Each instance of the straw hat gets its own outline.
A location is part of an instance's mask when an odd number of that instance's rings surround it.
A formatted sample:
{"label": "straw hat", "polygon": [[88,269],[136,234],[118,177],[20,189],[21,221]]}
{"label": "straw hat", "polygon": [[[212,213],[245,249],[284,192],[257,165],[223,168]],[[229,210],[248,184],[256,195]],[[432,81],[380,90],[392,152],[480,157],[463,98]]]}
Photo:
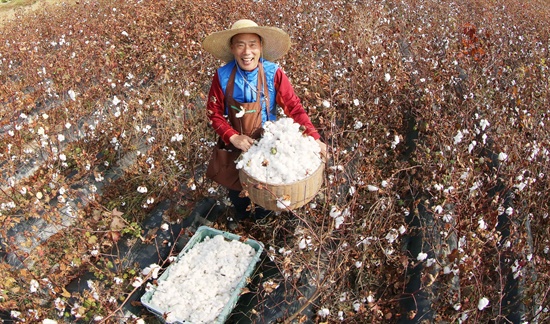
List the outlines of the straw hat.
{"label": "straw hat", "polygon": [[258,34],[262,40],[262,54],[265,59],[272,61],[282,57],[290,49],[290,38],[288,34],[280,28],[263,26],[258,26],[254,21],[246,19],[242,19],[235,22],[230,29],[213,33],[205,38],[202,45],[207,51],[217,58],[226,62],[232,61],[234,58],[230,48],[230,40],[235,35],[243,33],[251,33]]}

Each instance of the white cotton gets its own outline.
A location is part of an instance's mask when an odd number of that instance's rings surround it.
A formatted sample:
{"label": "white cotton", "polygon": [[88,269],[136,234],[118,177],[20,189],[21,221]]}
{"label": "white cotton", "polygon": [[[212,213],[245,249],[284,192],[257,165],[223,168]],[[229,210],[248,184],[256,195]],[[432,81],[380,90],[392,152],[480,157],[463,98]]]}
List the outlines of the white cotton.
{"label": "white cotton", "polygon": [[68,89],[68,94],[71,100],[75,101],[76,99],[76,94],[74,90],[70,89],[69,91]]}
{"label": "white cotton", "polygon": [[116,97],[118,96],[114,96],[114,98],[112,100],[113,105],[116,106],[122,101],[118,98]]}
{"label": "white cotton", "polygon": [[344,218],[343,216],[339,216],[335,218],[335,228],[337,229],[341,228],[340,227],[344,222]]}
{"label": "white cotton", "polygon": [[473,150],[477,144],[478,143],[474,140],[469,144],[468,148],[468,152],[471,154]]}
{"label": "white cotton", "polygon": [[478,308],[480,311],[487,307],[489,303],[489,301],[486,297],[482,297],[478,302]]}
{"label": "white cotton", "polygon": [[159,272],[161,269],[161,268],[158,264],[154,263],[146,267],[142,270],[142,275],[147,276],[150,274],[153,279],[157,279],[158,277]]}
{"label": "white cotton", "polygon": [[236,118],[242,118],[244,115],[246,111],[241,105],[240,109],[235,115]]}
{"label": "white cotton", "polygon": [[328,316],[329,314],[330,316],[330,310],[326,308],[324,308],[320,309],[317,313],[320,317],[324,318]]}
{"label": "white cotton", "polygon": [[143,279],[140,277],[136,277],[132,283],[132,286],[136,288],[140,287],[143,283]]}
{"label": "white cotton", "polygon": [[277,199],[277,208],[282,209],[286,209],[291,205],[291,201],[288,199],[281,198]]}
{"label": "white cotton", "polygon": [[308,248],[309,249],[312,245],[312,239],[309,237],[303,237],[300,241],[298,245],[299,249],[303,250],[304,249]]}
{"label": "white cotton", "polygon": [[486,127],[490,126],[490,123],[485,119],[480,120],[480,123],[479,123],[483,131],[485,131]]}
{"label": "white cotton", "polygon": [[56,320],[48,319],[44,319],[42,322],[42,324],[57,324],[58,322]]}
{"label": "white cotton", "polygon": [[400,234],[404,234],[406,231],[406,229],[404,225],[401,225],[398,230]]}
{"label": "white cotton", "polygon": [[334,206],[332,206],[330,211],[329,214],[332,218],[334,218],[339,217],[342,213],[342,212],[338,207]]}
{"label": "white cotton", "polygon": [[304,135],[300,129],[300,125],[296,123],[290,118],[282,118],[276,121],[269,121],[264,124],[264,132],[261,139],[257,141],[248,151],[243,153],[237,164],[237,169],[243,169],[252,177],[263,182],[270,184],[289,184],[304,179],[318,169],[322,161],[320,155],[320,145],[310,136]]}
{"label": "white cotton", "polygon": [[184,321],[196,324],[201,323],[212,323],[220,314],[225,306],[230,300],[235,289],[255,256],[255,251],[252,247],[237,240],[228,241],[221,235],[217,235],[211,238],[207,237],[201,242],[196,244],[190,249],[175,263],[171,265],[167,278],[159,282],[150,302],[152,306],[165,312],[169,312],[172,320]]}
{"label": "white cotton", "polygon": [[377,191],[380,189],[376,186],[372,185],[367,185],[367,190],[373,192]]}
{"label": "white cotton", "polygon": [[398,135],[394,135],[394,139],[391,143],[391,148],[394,149],[395,149],[400,142],[400,137]]}
{"label": "white cotton", "polygon": [[482,230],[483,230],[487,229],[487,225],[484,220],[485,219],[480,219],[478,222],[479,226],[477,227]]}
{"label": "white cotton", "polygon": [[371,294],[370,293],[367,297],[366,301],[370,304],[374,302],[375,302],[375,297]]}
{"label": "white cotton", "polygon": [[387,234],[385,237],[385,238],[389,243],[393,243],[399,236],[398,231],[394,229],[391,229]]}
{"label": "white cotton", "polygon": [[419,254],[418,252],[417,259],[419,261],[424,261],[427,257],[427,253],[421,252]]}
{"label": "white cotton", "polygon": [[37,280],[33,279],[30,282],[30,292],[33,293],[37,292],[38,288],[39,288],[39,284]]}
{"label": "white cotton", "polygon": [[454,143],[455,145],[461,142],[463,138],[463,133],[459,130],[457,134],[455,135],[454,139]]}
{"label": "white cotton", "polygon": [[350,213],[349,209],[342,210],[335,206],[332,206],[330,211],[328,215],[334,218],[335,224],[335,229],[339,229],[340,226],[344,223],[345,219],[345,217],[350,215]]}
{"label": "white cotton", "polygon": [[302,250],[306,248],[307,246],[305,238],[302,238],[299,243],[298,247]]}

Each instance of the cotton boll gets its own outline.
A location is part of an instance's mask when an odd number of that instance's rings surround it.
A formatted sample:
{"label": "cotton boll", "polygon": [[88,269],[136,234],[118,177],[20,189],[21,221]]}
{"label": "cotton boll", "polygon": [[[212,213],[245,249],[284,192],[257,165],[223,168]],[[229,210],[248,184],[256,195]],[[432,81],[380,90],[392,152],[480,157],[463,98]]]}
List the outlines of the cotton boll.
{"label": "cotton boll", "polygon": [[302,250],[306,248],[307,246],[306,239],[304,238],[302,238],[299,243],[298,246],[300,250]]}
{"label": "cotton boll", "polygon": [[338,207],[334,206],[332,206],[330,211],[329,214],[332,218],[334,218],[339,217],[342,213],[342,212]]}
{"label": "cotton boll", "polygon": [[427,253],[420,252],[419,254],[418,252],[417,259],[419,261],[424,261],[427,257]]}
{"label": "cotton boll", "polygon": [[283,198],[281,199],[277,199],[277,208],[282,209],[286,209],[289,205],[290,207],[291,203],[290,199],[287,199]]}
{"label": "cotton boll", "polygon": [[33,293],[37,292],[38,288],[39,288],[39,284],[37,280],[33,279],[30,282],[30,292]]}
{"label": "cotton boll", "polygon": [[344,222],[344,218],[343,216],[339,216],[335,218],[335,228],[337,229],[341,228],[340,227]]}
{"label": "cotton boll", "polygon": [[378,191],[379,189],[379,188],[373,185],[367,185],[367,190],[373,192]]}
{"label": "cotton boll", "polygon": [[486,297],[482,297],[478,302],[478,308],[480,311],[484,309],[488,306],[489,302],[489,301]]}
{"label": "cotton boll", "polygon": [[134,278],[134,280],[132,284],[133,287],[137,288],[141,286],[143,282],[143,279],[141,277],[138,277]]}
{"label": "cotton boll", "polygon": [[324,308],[320,309],[317,313],[320,317],[324,318],[328,316],[329,314],[330,316],[330,310],[326,308]]}
{"label": "cotton boll", "polygon": [[[146,276],[147,275],[150,273],[152,278],[155,279],[159,278],[158,277],[159,272],[161,269],[161,267],[159,265],[155,264],[151,264],[151,265],[143,270],[142,274]],[[146,271],[147,270],[149,271]],[[148,273],[145,273],[146,272]]]}

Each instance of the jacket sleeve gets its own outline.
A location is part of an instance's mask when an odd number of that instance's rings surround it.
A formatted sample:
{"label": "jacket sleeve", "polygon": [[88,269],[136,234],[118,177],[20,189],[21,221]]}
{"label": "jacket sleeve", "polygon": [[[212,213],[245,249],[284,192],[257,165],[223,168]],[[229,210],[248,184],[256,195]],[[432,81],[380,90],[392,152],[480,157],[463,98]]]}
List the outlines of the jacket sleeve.
{"label": "jacket sleeve", "polygon": [[226,144],[230,144],[229,138],[233,135],[239,133],[231,127],[224,115],[225,113],[225,99],[223,91],[220,84],[218,73],[216,72],[213,78],[209,93],[206,107],[207,109],[207,116],[210,121],[210,125]]}
{"label": "jacket sleeve", "polygon": [[286,115],[291,118],[297,123],[305,127],[306,128],[305,133],[311,136],[316,140],[320,138],[320,136],[303,107],[299,98],[295,93],[293,88],[288,78],[281,68],[278,68],[275,75],[276,102],[281,107]]}

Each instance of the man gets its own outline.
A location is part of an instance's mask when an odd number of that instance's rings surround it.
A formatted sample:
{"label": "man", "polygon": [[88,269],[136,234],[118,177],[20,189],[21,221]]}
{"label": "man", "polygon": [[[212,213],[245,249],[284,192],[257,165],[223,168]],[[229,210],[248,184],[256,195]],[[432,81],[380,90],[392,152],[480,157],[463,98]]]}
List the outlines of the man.
{"label": "man", "polygon": [[[277,119],[277,105],[281,108],[286,116],[290,117],[305,129],[305,133],[313,137],[321,147],[321,154],[326,156],[326,145],[320,140],[320,136],[310,120],[286,75],[278,65],[272,62],[283,56],[290,49],[290,36],[280,28],[260,26],[248,19],[242,19],[234,23],[230,29],[214,33],[206,37],[202,44],[205,50],[226,63],[214,75],[207,102],[207,115],[213,128],[219,136],[221,145],[231,153],[246,151],[251,147],[255,139],[260,137],[263,123]],[[234,181],[224,182],[229,191],[228,195],[235,208],[235,220],[238,221],[250,216],[250,198],[238,196],[242,190],[234,163],[231,163],[231,170],[226,170],[226,177],[237,177]],[[257,220],[264,217],[270,212],[256,206],[254,213]],[[230,229],[235,229],[236,223],[229,221]],[[221,183],[220,181],[207,172],[207,176]]]}

